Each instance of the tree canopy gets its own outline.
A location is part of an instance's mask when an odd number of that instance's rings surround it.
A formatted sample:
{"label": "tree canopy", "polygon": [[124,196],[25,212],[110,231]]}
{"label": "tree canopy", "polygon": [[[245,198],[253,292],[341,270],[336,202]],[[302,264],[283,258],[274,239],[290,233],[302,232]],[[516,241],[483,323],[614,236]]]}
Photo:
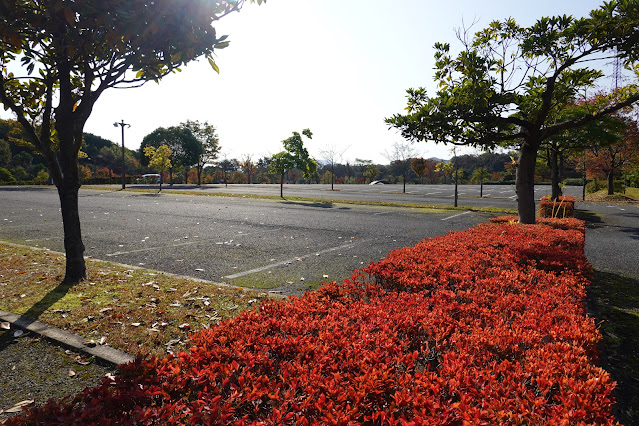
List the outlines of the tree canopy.
{"label": "tree canopy", "polygon": [[[293,132],[294,135],[282,141],[285,150],[280,152],[272,156],[269,167],[272,172],[280,175],[280,194],[283,198],[283,186],[284,174],[289,170],[296,169],[300,170],[305,178],[310,178],[316,172],[318,165],[316,161],[310,156],[307,150],[304,146],[301,135],[297,132]],[[312,132],[308,129],[304,129],[301,133],[312,140]]]}
{"label": "tree canopy", "polygon": [[199,121],[186,120],[186,122],[179,124],[183,127],[188,128],[201,146],[200,153],[196,162],[195,163],[197,171],[198,181],[198,185],[201,185],[201,176],[203,168],[206,164],[214,161],[218,156],[221,148],[219,142],[219,138],[216,132],[216,128],[207,122],[200,123]]}
{"label": "tree canopy", "polygon": [[173,126],[168,128],[160,127],[144,137],[141,146],[141,152],[143,152],[141,159],[143,165],[148,164],[149,159],[144,152],[145,147],[150,146],[157,148],[163,145],[169,146],[171,152],[170,156],[171,164],[168,168],[171,176],[171,184],[172,182],[172,173],[175,168],[180,167],[188,170],[199,161],[204,149],[203,145],[198,141],[189,128],[182,126]]}
{"label": "tree canopy", "polygon": [[497,146],[519,145],[520,153],[516,182],[520,222],[531,223],[535,221],[534,188],[534,171],[537,154],[543,141],[566,130],[581,126],[633,104],[639,100],[638,85],[632,84],[612,94],[608,103],[592,105],[588,113],[559,121],[559,112],[582,96],[585,90],[593,87],[606,74],[593,66],[600,62],[617,56],[636,75],[639,56],[639,0],[612,0],[590,13],[590,17],[577,19],[571,16],[542,17],[530,27],[521,27],[512,19],[491,22],[488,27],[470,37],[467,30],[458,31],[458,36],[465,47],[456,55],[451,54],[449,43],[435,43],[437,93],[430,98],[424,88],[408,89],[407,114],[398,114],[386,119],[387,123],[400,130],[404,138],[483,147],[487,149]]}
{"label": "tree canopy", "polygon": [[172,153],[170,147],[166,145],[161,145],[156,148],[156,147],[150,145],[143,148],[144,156],[148,158],[148,166],[158,171],[160,176],[159,181],[159,192],[161,192],[163,177],[163,173],[172,166],[170,157]]}
{"label": "tree canopy", "polygon": [[84,247],[81,236],[77,193],[80,186],[78,156],[82,143],[83,129],[96,101],[106,89],[114,87],[137,87],[151,80],[156,81],[198,57],[205,56],[216,70],[212,57],[214,50],[228,46],[227,36],[218,36],[212,23],[241,7],[245,0],[73,0],[13,0],[0,2],[0,57],[3,66],[0,75],[0,102],[15,115],[34,147],[45,157],[60,198],[64,230],[67,266],[65,280],[77,281],[85,277]]}

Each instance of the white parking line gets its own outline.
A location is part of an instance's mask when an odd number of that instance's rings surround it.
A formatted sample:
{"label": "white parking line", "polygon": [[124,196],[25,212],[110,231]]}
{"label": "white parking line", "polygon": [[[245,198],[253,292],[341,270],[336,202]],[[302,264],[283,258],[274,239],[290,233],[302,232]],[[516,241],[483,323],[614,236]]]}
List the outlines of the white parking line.
{"label": "white parking line", "polygon": [[463,215],[471,213],[470,211],[467,211],[465,212],[448,217],[441,219],[442,221],[450,219]]}
{"label": "white parking line", "polygon": [[249,270],[226,276],[223,278],[231,279],[254,273],[263,271],[274,267],[281,266],[292,263],[301,258],[305,258],[334,251],[341,249],[352,248],[355,243],[351,242],[350,243],[335,247],[330,248],[320,251],[314,252],[294,258],[271,264]]}
{"label": "white parking line", "polygon": [[120,251],[112,253],[107,253],[106,256],[110,257],[123,255],[127,254],[143,252],[148,251],[155,251],[169,247],[178,247],[196,244],[206,241],[204,240],[201,241],[191,241],[183,243],[177,244],[164,245],[159,247],[151,247],[133,250],[127,251]]}
{"label": "white parking line", "polygon": [[[177,244],[173,244],[165,245],[158,247],[150,247],[139,249],[132,250],[128,251],[119,251],[112,253],[107,253],[106,256],[111,257],[134,253],[144,252],[149,251],[155,251],[169,247],[178,247],[196,244],[207,242],[209,240],[203,239],[199,239]],[[280,230],[280,227],[275,229],[262,231],[260,232],[250,232],[238,234],[234,234],[234,238],[248,236],[256,234],[261,234],[271,232],[275,232]]]}

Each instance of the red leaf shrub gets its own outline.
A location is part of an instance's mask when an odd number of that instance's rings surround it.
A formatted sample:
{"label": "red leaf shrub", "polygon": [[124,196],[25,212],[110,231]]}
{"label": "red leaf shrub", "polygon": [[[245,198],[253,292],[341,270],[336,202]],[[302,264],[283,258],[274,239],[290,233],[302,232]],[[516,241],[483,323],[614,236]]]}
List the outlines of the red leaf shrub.
{"label": "red leaf shrub", "polygon": [[571,196],[560,196],[557,201],[552,201],[549,196],[541,197],[539,216],[545,218],[572,218],[574,215],[574,207],[575,199]]}
{"label": "red leaf shrub", "polygon": [[483,224],[469,230],[424,240],[415,246],[391,252],[385,260],[373,263],[341,284],[328,283],[318,290],[288,301],[272,301],[192,337],[193,349],[174,358],[141,360],[122,366],[118,377],[65,402],[51,402],[7,423],[13,425],[41,422],[47,424],[364,424],[614,424],[611,411],[613,383],[606,372],[592,364],[599,335],[592,320],[585,316],[583,301],[591,269],[583,253],[584,236],[582,225],[572,221],[561,230],[545,225],[513,225],[506,223]]}

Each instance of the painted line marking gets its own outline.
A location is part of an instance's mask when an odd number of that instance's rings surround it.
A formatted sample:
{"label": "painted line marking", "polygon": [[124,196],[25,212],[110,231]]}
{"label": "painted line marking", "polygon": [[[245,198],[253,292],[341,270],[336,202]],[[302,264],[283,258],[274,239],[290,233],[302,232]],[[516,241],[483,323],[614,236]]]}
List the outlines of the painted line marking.
{"label": "painted line marking", "polygon": [[168,245],[164,245],[159,247],[152,247],[133,250],[127,251],[120,251],[112,253],[107,253],[106,256],[110,257],[123,255],[127,254],[143,252],[148,251],[155,251],[169,247],[178,247],[196,244],[207,241],[205,240],[198,241],[193,241],[177,244]]}
{"label": "painted line marking", "polygon": [[254,273],[259,272],[270,269],[274,267],[281,266],[295,262],[299,258],[308,258],[314,256],[318,254],[322,254],[342,249],[351,248],[355,245],[352,241],[350,243],[335,247],[330,248],[320,251],[309,253],[305,255],[299,256],[295,258],[285,260],[275,263],[256,268],[249,270],[226,276],[223,278],[231,279]]}
{"label": "painted line marking", "polygon": [[451,216],[441,219],[442,221],[450,219],[467,214],[471,213],[471,211],[467,211],[465,212]]}
{"label": "painted line marking", "polygon": [[436,191],[438,192],[434,192],[423,194],[426,195],[432,195],[439,194],[443,193],[440,191]]}
{"label": "painted line marking", "polygon": [[[110,257],[124,255],[133,253],[137,253],[149,251],[156,251],[164,248],[171,247],[178,247],[196,244],[203,243],[211,240],[203,239],[199,239],[191,241],[177,244],[165,245],[158,247],[151,247],[138,249],[127,251],[119,251],[112,253],[107,253],[106,256]],[[256,234],[261,234],[270,232],[274,232],[280,230],[281,228],[259,232],[250,232],[238,234],[234,234],[233,237],[241,237],[248,236]]]}

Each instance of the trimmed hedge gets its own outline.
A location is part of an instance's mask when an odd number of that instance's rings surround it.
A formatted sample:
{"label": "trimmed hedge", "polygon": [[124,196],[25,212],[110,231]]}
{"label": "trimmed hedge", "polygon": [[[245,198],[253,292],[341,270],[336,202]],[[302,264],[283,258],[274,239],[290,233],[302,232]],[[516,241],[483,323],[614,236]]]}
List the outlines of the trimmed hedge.
{"label": "trimmed hedge", "polygon": [[168,359],[140,359],[121,367],[119,376],[66,401],[48,403],[6,423],[12,425],[37,423],[50,424],[396,424],[615,424],[611,412],[613,383],[606,372],[593,365],[599,334],[592,319],[585,316],[583,303],[591,269],[585,257],[583,221],[544,220],[548,224],[518,225],[509,216],[468,230],[424,240],[413,247],[397,250],[341,283],[328,283],[318,290],[288,301],[271,301],[208,330],[193,334],[191,351]]}
{"label": "trimmed hedge", "polygon": [[574,217],[574,207],[575,199],[571,196],[560,196],[557,201],[552,201],[549,196],[541,197],[540,204],[539,216],[545,218],[569,218]]}

